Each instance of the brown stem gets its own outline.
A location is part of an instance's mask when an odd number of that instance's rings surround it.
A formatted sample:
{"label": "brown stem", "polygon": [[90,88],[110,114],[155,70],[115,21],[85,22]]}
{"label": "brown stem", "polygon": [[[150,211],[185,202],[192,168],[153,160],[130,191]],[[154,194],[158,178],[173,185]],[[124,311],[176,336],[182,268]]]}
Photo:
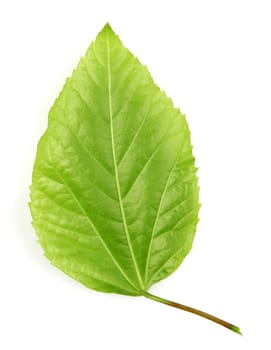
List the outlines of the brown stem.
{"label": "brown stem", "polygon": [[143,294],[145,297],[164,304],[183,310],[200,316],[204,318],[208,319],[220,325],[225,327],[230,330],[241,335],[242,335],[240,328],[230,323],[216,317],[207,313],[194,308],[177,303],[151,294],[152,293],[144,292]]}

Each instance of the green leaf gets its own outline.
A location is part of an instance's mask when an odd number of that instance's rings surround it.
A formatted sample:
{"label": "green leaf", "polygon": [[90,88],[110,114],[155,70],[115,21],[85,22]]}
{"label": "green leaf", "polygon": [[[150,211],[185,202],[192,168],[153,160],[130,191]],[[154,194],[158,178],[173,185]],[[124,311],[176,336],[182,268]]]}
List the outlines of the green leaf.
{"label": "green leaf", "polygon": [[66,82],[62,91],[49,112],[48,128],[39,142],[33,173],[30,205],[35,229],[46,256],[56,267],[88,287],[99,291],[133,295],[141,295],[177,307],[147,292],[151,285],[168,276],[179,266],[191,248],[198,220],[199,203],[198,196],[199,192],[190,139],[190,134],[185,116],[173,106],[172,102],[154,83],[147,69],[122,44],[118,37],[107,24],[99,34]]}
{"label": "green leaf", "polygon": [[48,128],[39,143],[33,173],[31,192],[31,209],[34,226],[46,255],[53,264],[88,287],[105,292],[113,292],[131,295],[140,295],[154,283],[168,276],[178,267],[191,248],[198,218],[198,186],[190,140],[190,134],[185,116],[173,107],[172,101],[155,85],[147,69],[125,48],[107,23],[99,34],[66,83],[61,93],[50,110]]}

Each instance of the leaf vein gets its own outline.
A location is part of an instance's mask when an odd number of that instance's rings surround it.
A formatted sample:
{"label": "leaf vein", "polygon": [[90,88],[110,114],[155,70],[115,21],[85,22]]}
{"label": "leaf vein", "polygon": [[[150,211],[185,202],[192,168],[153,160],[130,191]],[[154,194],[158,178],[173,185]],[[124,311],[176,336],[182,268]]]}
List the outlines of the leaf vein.
{"label": "leaf vein", "polygon": [[94,42],[92,46],[93,50],[93,53],[97,61],[101,66],[106,67],[106,66],[100,59],[97,54],[96,49],[96,42]]}
{"label": "leaf vein", "polygon": [[168,262],[181,252],[183,249],[183,247],[179,247],[177,251],[175,252],[167,259],[166,260],[152,276],[149,283],[148,282],[148,286],[150,286],[154,283],[153,282],[157,276],[161,272]]}
{"label": "leaf vein", "polygon": [[101,85],[98,83],[97,82],[93,77],[93,76],[89,71],[88,67],[84,59],[81,60],[81,61],[83,64],[88,77],[96,86],[96,87],[101,88]]}
{"label": "leaf vein", "polygon": [[55,169],[56,173],[66,187],[77,204],[79,208],[85,217],[87,218],[90,225],[96,234],[103,246],[106,251],[115,265],[118,269],[122,275],[133,288],[137,289],[136,287],[127,275],[123,270],[117,261],[112,253],[104,240],[94,224],[84,208],[75,194],[70,187],[66,182],[66,181],[56,168]]}
{"label": "leaf vein", "polygon": [[193,208],[191,209],[175,223],[169,230],[165,231],[162,232],[156,235],[156,238],[161,236],[172,231],[176,229],[176,227],[186,219],[188,215],[189,215],[194,211],[198,209],[199,208]]}
{"label": "leaf vein", "polygon": [[163,142],[168,135],[168,133],[170,128],[169,127],[167,131],[160,140],[159,142],[149,156],[147,161],[141,169],[134,179],[132,183],[126,192],[123,196],[123,199],[127,197],[127,196],[130,192],[134,186],[138,179],[145,170],[155,155],[158,151],[160,147],[163,143]]}
{"label": "leaf vein", "polygon": [[144,290],[144,286],[136,260],[132,245],[132,244],[126,220],[122,199],[120,187],[119,177],[117,164],[116,159],[115,147],[114,136],[113,117],[112,110],[112,104],[111,81],[111,73],[110,50],[110,44],[108,36],[108,32],[106,33],[107,53],[107,59],[108,71],[107,69],[108,77],[108,94],[109,114],[110,124],[111,138],[112,156],[114,165],[115,173],[116,185],[118,194],[120,209],[123,221],[124,230],[126,235],[127,241],[131,256],[133,262],[140,287]]}
{"label": "leaf vein", "polygon": [[75,132],[71,129],[69,125],[63,122],[60,122],[59,120],[59,124],[60,124],[67,128],[75,140],[84,151],[90,159],[92,159],[97,162],[96,163],[100,165],[100,167],[106,171],[109,175],[113,176],[113,174],[110,170],[105,167],[103,163],[94,156],[86,147],[80,140],[77,136]]}
{"label": "leaf vein", "polygon": [[164,198],[166,194],[171,176],[176,166],[183,149],[184,145],[185,144],[188,132],[187,128],[183,137],[183,141],[180,148],[178,152],[175,160],[170,170],[160,199],[158,208],[153,227],[149,244],[147,256],[145,274],[145,280],[147,284],[148,274],[148,270],[151,252],[152,246],[153,241],[157,224],[159,220],[159,217],[163,202]]}
{"label": "leaf vein", "polygon": [[192,192],[191,194],[185,197],[180,201],[176,203],[175,201],[175,204],[167,209],[161,213],[160,212],[160,217],[161,217],[167,214],[178,207],[178,206],[182,204],[188,199],[194,196],[194,195]]}
{"label": "leaf vein", "polygon": [[[73,86],[71,82],[70,82],[69,86],[78,96],[81,102],[86,106],[89,111],[91,115],[93,115],[97,116],[96,113],[93,112],[89,106],[89,105],[86,101],[82,96],[78,89]],[[106,121],[100,116],[98,116],[99,120],[101,120],[106,123]]]}
{"label": "leaf vein", "polygon": [[140,132],[148,116],[149,111],[149,109],[147,113],[146,113],[139,126],[131,141],[129,145],[122,156],[118,163],[119,166],[121,163],[125,158],[129,151],[129,150],[132,146],[136,140],[138,135]]}

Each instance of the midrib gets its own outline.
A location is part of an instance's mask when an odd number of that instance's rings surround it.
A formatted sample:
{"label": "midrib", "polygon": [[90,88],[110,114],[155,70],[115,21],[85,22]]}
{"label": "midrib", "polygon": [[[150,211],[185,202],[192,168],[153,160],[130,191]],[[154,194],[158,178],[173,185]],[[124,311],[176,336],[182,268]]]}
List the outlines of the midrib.
{"label": "midrib", "polygon": [[111,142],[113,161],[115,175],[116,185],[118,196],[123,224],[126,237],[131,256],[135,269],[139,284],[141,289],[145,291],[145,287],[138,267],[135,256],[128,229],[124,210],[121,193],[119,179],[118,169],[116,159],[114,139],[114,129],[113,125],[112,106],[111,82],[111,73],[110,50],[110,44],[108,36],[108,32],[106,33],[107,51],[107,55],[108,77],[108,96],[110,125],[111,137]]}

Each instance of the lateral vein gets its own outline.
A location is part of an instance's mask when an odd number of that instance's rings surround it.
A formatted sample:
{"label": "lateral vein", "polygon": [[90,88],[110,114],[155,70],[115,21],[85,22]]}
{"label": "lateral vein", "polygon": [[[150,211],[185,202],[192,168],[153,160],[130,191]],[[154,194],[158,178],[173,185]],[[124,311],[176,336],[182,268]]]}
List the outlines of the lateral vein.
{"label": "lateral vein", "polygon": [[166,194],[171,176],[175,168],[178,161],[179,157],[182,152],[184,144],[185,144],[188,131],[188,129],[187,129],[184,135],[184,140],[178,152],[175,160],[168,174],[167,180],[164,187],[159,203],[152,231],[148,249],[146,264],[145,273],[145,282],[147,285],[148,281],[148,272],[150,259],[153,241],[158,221],[159,221],[160,212],[162,207],[163,201]]}
{"label": "lateral vein", "polygon": [[132,281],[131,281],[127,275],[123,270],[115,258],[104,240],[98,231],[96,227],[78,199],[70,187],[66,182],[62,175],[58,172],[56,168],[55,167],[55,171],[58,176],[62,181],[65,186],[75,201],[83,214],[87,219],[94,231],[97,235],[100,241],[110,257],[115,265],[118,269],[122,275],[132,287],[136,288]]}

